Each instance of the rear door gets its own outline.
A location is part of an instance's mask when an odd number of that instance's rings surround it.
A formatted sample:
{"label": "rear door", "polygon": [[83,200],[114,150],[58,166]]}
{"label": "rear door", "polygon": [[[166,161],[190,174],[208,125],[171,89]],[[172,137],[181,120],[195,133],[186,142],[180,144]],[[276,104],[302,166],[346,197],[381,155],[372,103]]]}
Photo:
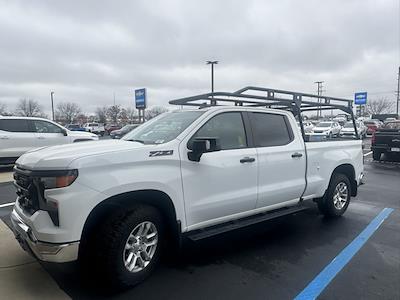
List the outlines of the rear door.
{"label": "rear door", "polygon": [[249,117],[251,121],[254,143],[256,147],[258,164],[258,193],[257,208],[265,207],[273,205],[279,205],[285,202],[299,200],[305,188],[306,183],[305,179],[306,165],[306,160],[303,142],[299,131],[293,130],[291,125],[287,116],[277,113],[249,112]]}
{"label": "rear door", "polygon": [[0,157],[5,158],[16,158],[18,157],[27,151],[37,146],[35,135],[27,119],[16,119],[6,118],[4,119],[0,119]]}
{"label": "rear door", "polygon": [[69,143],[70,137],[64,135],[62,128],[50,122],[42,120],[32,120],[33,128],[34,128],[38,147],[49,146]]}
{"label": "rear door", "polygon": [[[249,146],[249,140],[245,129],[243,116],[240,111],[219,113],[207,120],[195,133],[183,140],[180,147],[182,177],[185,201],[185,207],[188,227],[205,222],[210,225],[229,219],[233,215],[249,211],[255,208],[257,197],[257,169],[256,150]],[[199,162],[190,161],[188,157],[191,141],[197,137],[216,137],[220,139],[221,147],[220,151],[204,153]]]}

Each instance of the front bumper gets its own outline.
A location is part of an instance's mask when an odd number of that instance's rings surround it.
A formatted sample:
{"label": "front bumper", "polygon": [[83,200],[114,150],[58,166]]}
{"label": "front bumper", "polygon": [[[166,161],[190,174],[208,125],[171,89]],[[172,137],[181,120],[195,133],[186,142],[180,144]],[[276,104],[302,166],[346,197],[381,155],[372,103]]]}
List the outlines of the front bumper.
{"label": "front bumper", "polygon": [[73,261],[77,260],[78,256],[79,246],[79,241],[75,242],[63,243],[52,243],[42,242],[38,240],[31,229],[22,219],[14,209],[11,215],[11,220],[15,237],[20,244],[23,249],[31,254],[40,260],[49,262],[53,262],[60,263]]}

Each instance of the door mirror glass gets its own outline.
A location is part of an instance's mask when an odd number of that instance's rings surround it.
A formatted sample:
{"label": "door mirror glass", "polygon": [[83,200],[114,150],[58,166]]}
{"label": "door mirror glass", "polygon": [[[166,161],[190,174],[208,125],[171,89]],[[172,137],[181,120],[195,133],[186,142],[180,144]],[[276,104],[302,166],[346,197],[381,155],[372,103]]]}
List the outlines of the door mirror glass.
{"label": "door mirror glass", "polygon": [[220,141],[218,138],[208,137],[198,137],[193,140],[192,147],[192,151],[188,152],[188,156],[189,160],[199,162],[201,157],[203,153],[210,152],[218,151],[221,150]]}

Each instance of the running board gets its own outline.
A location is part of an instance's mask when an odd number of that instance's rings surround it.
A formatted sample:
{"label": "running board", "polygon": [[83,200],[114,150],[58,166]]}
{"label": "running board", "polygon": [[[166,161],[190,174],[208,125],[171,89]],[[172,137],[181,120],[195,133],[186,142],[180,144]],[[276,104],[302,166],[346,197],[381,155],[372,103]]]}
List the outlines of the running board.
{"label": "running board", "polygon": [[265,221],[296,213],[309,209],[309,207],[302,205],[298,205],[296,206],[287,208],[283,208],[258,214],[240,219],[231,221],[224,223],[192,231],[185,234],[187,238],[193,241],[196,241],[207,238],[234,230],[256,224]]}

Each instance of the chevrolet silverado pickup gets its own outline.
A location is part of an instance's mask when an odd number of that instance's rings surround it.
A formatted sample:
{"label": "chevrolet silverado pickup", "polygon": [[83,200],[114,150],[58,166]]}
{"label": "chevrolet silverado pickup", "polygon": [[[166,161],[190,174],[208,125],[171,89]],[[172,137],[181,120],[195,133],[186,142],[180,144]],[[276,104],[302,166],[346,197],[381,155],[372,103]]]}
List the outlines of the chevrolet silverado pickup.
{"label": "chevrolet silverado pickup", "polygon": [[[316,202],[322,214],[331,217],[341,216],[346,210],[352,196],[356,196],[363,174],[363,158],[360,140],[331,140],[323,142],[305,142],[293,112],[281,109],[240,105],[230,106],[216,106],[213,101],[211,105],[200,104],[198,109],[187,109],[167,112],[143,124],[119,140],[108,140],[49,147],[27,153],[19,158],[15,166],[14,180],[17,191],[17,198],[11,217],[15,235],[21,246],[40,260],[59,263],[80,260],[94,275],[98,275],[111,286],[132,286],[146,278],[155,268],[162,252],[167,252],[180,244],[183,237],[197,240],[243,226],[303,210],[305,203]],[[183,105],[181,100],[171,104]]]}

